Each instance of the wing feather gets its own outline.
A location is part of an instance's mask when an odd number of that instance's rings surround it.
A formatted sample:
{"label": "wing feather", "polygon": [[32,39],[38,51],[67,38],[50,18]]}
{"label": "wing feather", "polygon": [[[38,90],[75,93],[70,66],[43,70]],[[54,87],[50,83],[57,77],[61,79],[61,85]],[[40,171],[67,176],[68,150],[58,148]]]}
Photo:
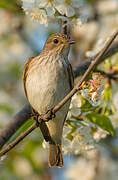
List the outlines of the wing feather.
{"label": "wing feather", "polygon": [[26,62],[24,65],[22,76],[23,83],[26,97],[28,98],[27,94],[26,85],[26,81],[28,73],[29,65],[34,58],[32,57],[30,57]]}
{"label": "wing feather", "polygon": [[[23,73],[22,74],[22,78],[24,86],[25,93],[27,98],[28,99],[26,87],[26,81],[28,73],[29,68],[29,64],[33,62],[31,61],[35,58],[34,57],[30,57],[26,62],[24,66]],[[48,128],[45,122],[44,121],[40,123],[39,126],[41,130],[43,136],[46,142],[47,141],[52,142],[52,140],[50,136]],[[32,113],[33,111],[34,115],[38,113],[32,108]]]}
{"label": "wing feather", "polygon": [[[69,82],[70,88],[70,90],[72,90],[74,86],[74,77],[72,67],[70,63],[68,61],[68,65],[67,69]],[[67,114],[65,116],[64,122],[65,124]]]}
{"label": "wing feather", "polygon": [[70,86],[70,90],[72,90],[74,86],[74,77],[72,67],[70,63],[69,63],[67,68],[69,81]]}

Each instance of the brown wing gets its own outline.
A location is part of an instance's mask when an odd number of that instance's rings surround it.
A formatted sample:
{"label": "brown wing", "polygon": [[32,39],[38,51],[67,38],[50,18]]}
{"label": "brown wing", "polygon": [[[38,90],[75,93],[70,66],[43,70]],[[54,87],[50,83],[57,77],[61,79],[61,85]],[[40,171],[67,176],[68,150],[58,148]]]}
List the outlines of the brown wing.
{"label": "brown wing", "polygon": [[26,84],[26,80],[28,72],[29,65],[30,63],[33,59],[33,57],[30,57],[26,62],[23,69],[22,78],[24,86],[24,88],[26,96],[27,97]]}
{"label": "brown wing", "polygon": [[[69,82],[70,86],[70,90],[72,90],[74,86],[74,77],[72,67],[70,63],[68,63],[68,68],[67,69]],[[64,122],[65,124],[67,114],[66,113]]]}
{"label": "brown wing", "polygon": [[67,72],[68,70],[68,75],[70,87],[70,90],[72,90],[74,86],[74,79],[72,67],[70,63],[68,65]]}
{"label": "brown wing", "polygon": [[[22,78],[24,86],[25,93],[27,98],[28,98],[27,95],[26,84],[26,80],[28,72],[29,65],[34,58],[34,57],[30,58],[26,61],[26,62],[24,66],[23,73],[22,74]],[[48,128],[45,122],[44,121],[40,123],[39,126],[43,135],[44,139],[47,141],[52,142],[52,140],[50,136]],[[32,111],[34,115],[38,113],[32,108]]]}

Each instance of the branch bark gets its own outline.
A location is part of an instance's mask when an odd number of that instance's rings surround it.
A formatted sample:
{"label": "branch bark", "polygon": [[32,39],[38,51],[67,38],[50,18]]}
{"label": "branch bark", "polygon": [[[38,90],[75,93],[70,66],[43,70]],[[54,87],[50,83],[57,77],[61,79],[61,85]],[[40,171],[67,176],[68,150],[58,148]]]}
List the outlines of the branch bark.
{"label": "branch bark", "polygon": [[31,118],[32,114],[32,112],[29,104],[27,105],[17,113],[14,117],[5,127],[6,128],[3,128],[0,132],[0,149],[10,138],[18,129],[20,127],[29,119]]}
{"label": "branch bark", "polygon": [[[74,76],[75,78],[83,74],[88,68],[91,63],[92,60],[95,59],[100,52],[93,57],[86,59],[84,62],[80,63],[76,69],[74,69]],[[114,42],[101,58],[100,60],[96,65],[100,63],[106,59],[106,58],[110,57],[116,53],[118,52],[118,41]]]}
{"label": "branch bark", "polygon": [[[95,59],[96,60],[92,60],[90,65],[89,67],[84,74],[79,82],[66,97],[52,109],[52,111],[54,114],[69,100],[79,89],[81,85],[85,80],[89,74],[98,63],[101,59],[107,50],[118,34],[118,29],[111,37],[108,41],[105,46],[97,56]],[[6,147],[0,152],[0,156],[4,155],[5,154],[14,147],[25,137],[37,127],[36,123],[35,123],[30,127],[23,133],[14,141]],[[43,117],[42,115],[43,120],[44,119],[46,118],[46,120],[49,116],[49,114],[46,114],[45,113],[44,118]]]}
{"label": "branch bark", "polygon": [[2,156],[12,149],[21,141],[29,134],[35,129],[37,128],[37,126],[35,122],[33,125],[32,125],[23,133],[11,143],[7,146],[6,145],[6,149],[5,147],[1,152],[0,150],[0,156]]}

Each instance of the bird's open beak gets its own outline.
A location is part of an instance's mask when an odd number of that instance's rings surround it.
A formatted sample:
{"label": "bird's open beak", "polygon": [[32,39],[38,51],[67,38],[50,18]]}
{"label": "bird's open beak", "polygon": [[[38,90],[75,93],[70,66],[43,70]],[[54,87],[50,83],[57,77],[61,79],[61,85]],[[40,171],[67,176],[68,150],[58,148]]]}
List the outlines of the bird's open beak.
{"label": "bird's open beak", "polygon": [[70,40],[70,45],[75,44],[75,41],[74,40]]}

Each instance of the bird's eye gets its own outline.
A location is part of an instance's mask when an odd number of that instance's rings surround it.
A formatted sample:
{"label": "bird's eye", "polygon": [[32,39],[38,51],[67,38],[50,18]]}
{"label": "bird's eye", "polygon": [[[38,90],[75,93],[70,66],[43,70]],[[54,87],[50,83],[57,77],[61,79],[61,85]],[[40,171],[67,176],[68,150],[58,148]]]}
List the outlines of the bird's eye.
{"label": "bird's eye", "polygon": [[58,39],[54,39],[53,42],[56,44],[59,42]]}

